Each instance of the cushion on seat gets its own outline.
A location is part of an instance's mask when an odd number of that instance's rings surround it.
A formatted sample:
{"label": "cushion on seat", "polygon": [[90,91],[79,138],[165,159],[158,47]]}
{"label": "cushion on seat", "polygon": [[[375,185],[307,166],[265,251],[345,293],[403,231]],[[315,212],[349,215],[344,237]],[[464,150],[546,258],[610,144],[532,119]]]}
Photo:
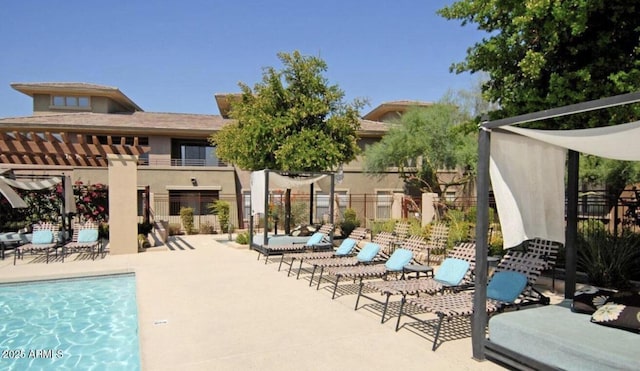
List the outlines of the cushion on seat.
{"label": "cushion on seat", "polygon": [[459,285],[469,269],[470,265],[467,261],[461,259],[453,258],[446,258],[442,263],[436,273],[434,277],[435,280],[446,285],[454,286]]}
{"label": "cushion on seat", "polygon": [[606,303],[615,292],[616,291],[604,289],[591,286],[588,286],[576,291],[574,295],[571,307],[572,311],[577,313],[592,314],[600,307]]}
{"label": "cushion on seat", "polygon": [[380,245],[377,244],[372,242],[368,242],[357,255],[357,260],[360,262],[370,262],[373,260],[380,250]]}
{"label": "cushion on seat", "polygon": [[400,271],[413,259],[413,255],[412,251],[405,249],[397,249],[389,258],[385,264],[386,269],[389,271]]}
{"label": "cushion on seat", "polygon": [[83,229],[78,232],[77,242],[82,243],[92,242],[96,242],[98,238],[98,230],[96,229]]}
{"label": "cushion on seat", "polygon": [[596,310],[592,315],[591,322],[602,325],[635,332],[640,334],[640,307],[609,302]]}
{"label": "cushion on seat", "polygon": [[350,238],[346,238],[348,239],[343,240],[341,244],[337,250],[336,249],[335,255],[339,256],[344,255],[351,253],[357,242],[356,240]]}
{"label": "cushion on seat", "polygon": [[52,231],[48,230],[38,230],[33,232],[32,239],[32,243],[35,244],[48,244],[53,242],[53,236],[54,238]]}
{"label": "cushion on seat", "polygon": [[316,232],[307,240],[306,245],[309,246],[315,245],[321,243],[325,235],[323,233],[317,232]]}
{"label": "cushion on seat", "polygon": [[527,285],[527,279],[525,275],[521,273],[512,271],[501,271],[495,273],[488,285],[487,290],[487,297],[496,300],[508,303],[513,303],[518,297]]}

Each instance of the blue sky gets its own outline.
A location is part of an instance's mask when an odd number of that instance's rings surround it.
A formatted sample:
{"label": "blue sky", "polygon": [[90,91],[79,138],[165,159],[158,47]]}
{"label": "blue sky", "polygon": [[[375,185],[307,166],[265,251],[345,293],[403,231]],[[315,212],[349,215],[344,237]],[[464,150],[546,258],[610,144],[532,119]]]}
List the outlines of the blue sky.
{"label": "blue sky", "polygon": [[474,25],[460,26],[459,21],[449,21],[436,15],[434,11],[454,1],[434,0],[350,0],[297,1],[275,0],[246,1],[240,0],[177,0],[51,1],[24,0],[3,2],[0,8],[0,102],[0,117],[28,116],[32,113],[31,99],[9,87],[11,82],[85,82],[117,87],[146,111],[209,114],[219,114],[213,97],[215,93],[239,92],[238,81],[252,86],[261,79],[263,66],[282,67],[276,53],[298,50],[303,54],[319,56],[328,63],[327,77],[330,83],[340,85],[347,99],[364,98],[371,104],[362,110],[363,115],[383,102],[398,100],[437,101],[448,90],[467,89],[479,79],[469,74],[458,75],[449,72],[449,66],[464,59],[467,49],[484,36]]}

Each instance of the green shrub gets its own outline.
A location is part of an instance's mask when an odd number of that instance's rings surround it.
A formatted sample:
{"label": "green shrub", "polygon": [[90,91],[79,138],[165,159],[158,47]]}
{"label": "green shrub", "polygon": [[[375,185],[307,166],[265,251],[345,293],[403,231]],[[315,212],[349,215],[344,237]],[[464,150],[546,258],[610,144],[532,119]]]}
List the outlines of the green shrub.
{"label": "green shrub", "polygon": [[100,238],[109,239],[109,224],[105,222],[103,222],[99,224],[99,236]]}
{"label": "green shrub", "polygon": [[194,227],[194,209],[190,207],[181,207],[180,212],[180,217],[186,234],[192,234]]}
{"label": "green shrub", "polygon": [[396,224],[396,220],[394,219],[388,219],[386,220],[373,220],[371,223],[371,230],[372,236],[374,236],[379,233],[382,232],[393,232],[394,229]]}
{"label": "green shrub", "polygon": [[199,234],[214,234],[216,233],[215,229],[213,225],[207,222],[204,222],[200,224],[199,229]]}
{"label": "green shrub", "polygon": [[629,288],[631,279],[640,259],[640,235],[624,230],[620,235],[616,236],[602,230],[596,230],[586,234],[579,233],[577,243],[578,269],[586,273],[590,283],[596,286],[619,289]]}
{"label": "green shrub", "polygon": [[210,205],[210,209],[212,210],[213,214],[217,216],[220,227],[223,234],[228,232],[230,216],[230,205],[228,201],[218,200]]}
{"label": "green shrub", "polygon": [[343,237],[347,237],[354,229],[360,226],[360,222],[357,218],[357,215],[355,210],[351,208],[347,208],[344,212],[344,216],[342,221],[339,224],[341,231]]}
{"label": "green shrub", "polygon": [[249,234],[246,232],[242,232],[244,233],[239,233],[236,237],[236,238],[235,242],[239,244],[246,245],[250,244],[249,243]]}
{"label": "green shrub", "polygon": [[138,237],[138,245],[139,249],[145,249],[150,247],[150,243],[147,238],[146,235],[143,234],[139,234]]}

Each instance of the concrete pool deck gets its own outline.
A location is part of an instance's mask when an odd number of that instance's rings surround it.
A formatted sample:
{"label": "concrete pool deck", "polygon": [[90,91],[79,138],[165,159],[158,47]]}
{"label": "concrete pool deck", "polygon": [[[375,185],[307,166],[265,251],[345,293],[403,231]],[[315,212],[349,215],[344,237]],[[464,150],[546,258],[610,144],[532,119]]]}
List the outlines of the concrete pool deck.
{"label": "concrete pool deck", "polygon": [[[405,328],[395,333],[395,317],[380,325],[380,312],[365,308],[353,311],[357,291],[347,289],[355,286],[349,281],[342,283],[335,301],[331,299],[330,283],[323,283],[319,291],[309,286],[309,275],[287,277],[286,269],[278,272],[279,256],[265,264],[263,258],[256,262],[257,252],[231,242],[220,241],[227,236],[215,235],[181,236],[170,244],[171,250],[163,247],[133,255],[116,255],[94,260],[75,260],[77,255],[69,256],[65,262],[31,263],[28,255],[14,266],[12,252],[0,264],[0,282],[131,271],[136,273],[142,370],[375,370],[405,369],[499,370],[504,368],[489,361],[477,362],[471,358],[471,338],[458,336],[444,341],[435,352],[431,351],[432,336]],[[367,299],[360,304],[372,304]]]}

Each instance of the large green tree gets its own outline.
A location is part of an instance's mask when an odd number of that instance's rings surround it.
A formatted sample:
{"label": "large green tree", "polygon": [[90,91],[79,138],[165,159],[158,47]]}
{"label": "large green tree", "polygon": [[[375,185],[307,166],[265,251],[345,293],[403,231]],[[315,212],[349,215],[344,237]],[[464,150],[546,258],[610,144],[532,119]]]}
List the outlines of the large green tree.
{"label": "large green tree", "polygon": [[[438,11],[440,15],[451,20],[461,20],[463,25],[470,23],[487,32],[485,38],[468,49],[466,59],[451,66],[454,72],[484,72],[489,76],[482,88],[486,99],[499,105],[499,109],[492,112],[491,118],[508,117],[640,90],[640,2],[624,0],[517,0],[461,0]],[[581,179],[587,183],[605,184],[611,196],[617,195],[626,184],[640,180],[638,165],[595,158],[585,158],[581,166]],[[635,120],[640,116],[638,104],[579,114],[527,125],[531,127],[558,129],[574,129],[612,125]]]}
{"label": "large green tree", "polygon": [[[451,66],[456,73],[485,71],[490,78],[483,86],[485,97],[489,101],[499,103],[500,109],[493,113],[493,118],[512,116],[634,91],[640,90],[640,5],[639,1],[617,0],[461,0],[438,11],[444,18],[461,20],[463,25],[470,23],[487,32],[488,36],[468,49],[466,59]],[[554,128],[578,128],[608,125],[623,122],[637,116],[637,109],[626,107],[613,111],[572,116],[536,125]]]}
{"label": "large green tree", "polygon": [[[336,85],[330,84],[324,74],[327,70],[327,64],[318,57],[301,55],[297,50],[292,53],[279,53],[278,56],[283,65],[282,70],[271,67],[264,68],[261,82],[256,83],[253,88],[243,82],[239,84],[242,92],[240,101],[232,103],[230,117],[236,121],[211,136],[211,141],[216,147],[216,152],[219,158],[244,170],[257,170],[268,169],[294,173],[304,172],[308,173],[335,170],[342,164],[352,161],[360,151],[357,142],[357,131],[359,127],[359,110],[362,106],[361,101],[344,102],[344,92]],[[286,191],[285,232],[289,233],[290,190]]]}

